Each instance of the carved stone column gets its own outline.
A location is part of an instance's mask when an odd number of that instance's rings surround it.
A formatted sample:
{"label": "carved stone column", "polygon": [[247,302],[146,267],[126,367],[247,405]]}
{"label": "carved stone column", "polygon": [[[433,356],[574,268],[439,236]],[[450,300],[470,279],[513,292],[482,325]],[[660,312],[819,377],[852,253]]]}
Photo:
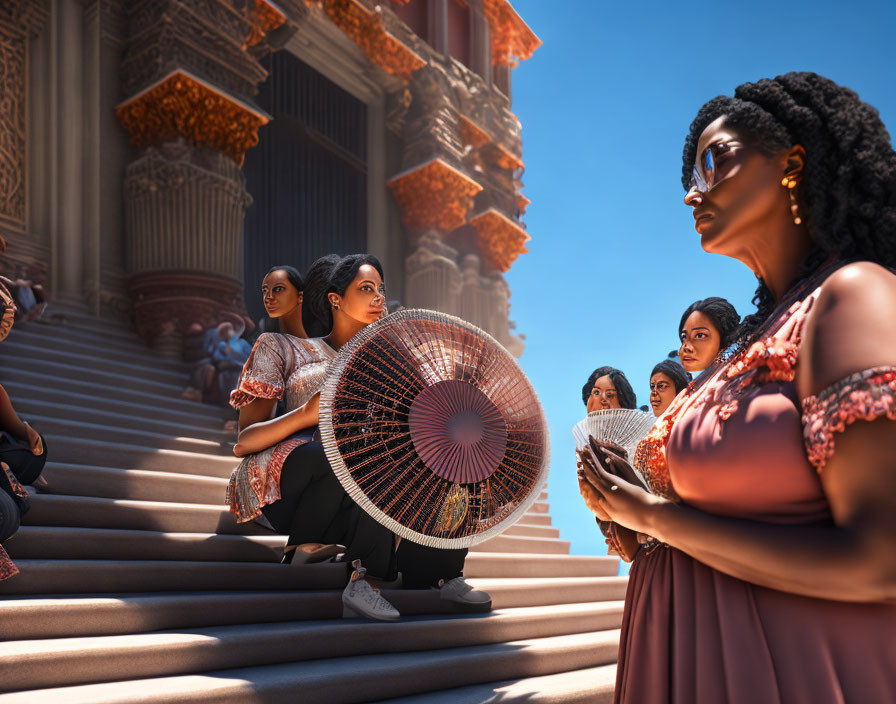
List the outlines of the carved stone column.
{"label": "carved stone column", "polygon": [[127,169],[124,186],[126,229],[128,236],[127,267],[132,273],[128,287],[134,301],[136,326],[148,343],[171,352],[172,344],[158,339],[177,337],[195,321],[214,320],[224,311],[241,311],[242,229],[246,211],[252,200],[245,189],[245,178],[234,161],[216,150],[193,147],[180,140],[157,148],[151,147]]}
{"label": "carved stone column", "polygon": [[242,228],[250,200],[240,168],[245,151],[258,143],[257,130],[270,119],[250,100],[267,74],[257,59],[272,48],[266,39],[272,31],[290,27],[280,8],[264,0],[234,3],[217,0],[135,0],[129,7],[130,40],[122,64],[122,85],[127,98],[117,107],[117,117],[143,152],[127,169],[124,186],[128,289],[134,301],[136,329],[148,344],[171,356],[179,356],[181,335],[196,321],[206,325],[228,312],[243,313],[242,286]]}
{"label": "carved stone column", "polygon": [[405,303],[407,307],[436,310],[464,317],[458,298],[462,287],[461,274],[456,263],[457,251],[443,243],[438,233],[433,231],[429,231],[420,236],[416,250],[406,260]]}

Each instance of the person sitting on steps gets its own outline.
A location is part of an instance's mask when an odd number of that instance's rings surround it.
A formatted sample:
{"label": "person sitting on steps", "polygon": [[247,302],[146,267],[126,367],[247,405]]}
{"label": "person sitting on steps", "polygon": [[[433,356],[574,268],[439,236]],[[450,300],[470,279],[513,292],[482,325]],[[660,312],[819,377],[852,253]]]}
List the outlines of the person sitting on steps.
{"label": "person sitting on steps", "polygon": [[[490,609],[491,597],[468,586],[461,575],[467,550],[437,550],[402,540],[399,547],[393,533],[373,519],[346,494],[330,466],[321,441],[315,438],[321,388],[337,351],[359,331],[382,317],[385,301],[382,266],[372,255],[354,255],[342,258],[331,256],[311,266],[308,284],[289,274],[285,267],[275,267],[263,282],[264,303],[269,316],[279,318],[282,333],[264,333],[257,341],[230,403],[240,409],[240,435],[233,452],[244,459],[231,476],[227,502],[240,521],[251,520],[261,512],[278,531],[289,534],[284,562],[293,564],[329,559],[342,550],[351,578],[343,593],[344,615],[395,621],[401,614],[375,588],[396,580],[400,570],[405,589],[437,589],[441,599],[476,610]],[[314,326],[308,333],[327,336],[302,339],[297,333],[302,308]],[[277,400],[286,396],[286,413],[273,417]]]}

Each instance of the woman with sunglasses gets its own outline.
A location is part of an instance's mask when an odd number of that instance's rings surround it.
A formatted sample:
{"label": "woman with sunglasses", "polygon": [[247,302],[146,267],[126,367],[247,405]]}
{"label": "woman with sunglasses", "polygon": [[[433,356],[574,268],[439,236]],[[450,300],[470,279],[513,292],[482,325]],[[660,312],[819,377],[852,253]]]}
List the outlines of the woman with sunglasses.
{"label": "woman with sunglasses", "polygon": [[[344,615],[394,621],[401,615],[375,588],[395,580],[400,569],[404,587],[414,589],[438,589],[440,599],[478,609],[490,607],[490,596],[467,585],[461,575],[467,550],[438,550],[403,541],[397,552],[395,536],[358,507],[341,486],[329,464],[317,431],[320,394],[328,369],[340,349],[359,331],[382,317],[386,302],[382,267],[376,256],[361,254],[344,257],[329,255],[315,262],[309,270],[301,299],[299,316],[308,322],[302,327],[309,335],[323,335],[305,340],[293,335],[262,334],[258,339],[230,402],[240,410],[240,433],[234,452],[239,457],[248,457],[233,473],[228,491],[228,504],[242,522],[262,514],[277,531],[289,535],[283,563],[296,564],[330,559],[342,551],[351,578],[343,593]],[[287,413],[273,418],[277,402],[286,393]],[[290,304],[275,304],[277,314]],[[259,457],[266,461],[262,472]]]}
{"label": "woman with sunglasses", "polygon": [[745,319],[741,342],[731,358],[714,363],[660,418],[635,457],[654,493],[624,480],[632,466],[597,444],[584,455],[579,487],[596,516],[655,538],[632,565],[621,635],[616,701],[637,703],[896,702],[896,418],[896,247],[896,154],[879,114],[851,91],[812,73],[794,73],[738,87],[733,98],[717,97],[698,111],[685,144],[683,181],[704,250],[736,258],[752,269],[760,280],[757,313]]}
{"label": "woman with sunglasses", "polygon": [[735,341],[740,323],[740,317],[733,305],[723,298],[711,297],[696,301],[687,308],[681,317],[679,328],[680,349],[678,355],[682,366],[688,373],[696,373],[709,368],[719,355],[725,353]]}

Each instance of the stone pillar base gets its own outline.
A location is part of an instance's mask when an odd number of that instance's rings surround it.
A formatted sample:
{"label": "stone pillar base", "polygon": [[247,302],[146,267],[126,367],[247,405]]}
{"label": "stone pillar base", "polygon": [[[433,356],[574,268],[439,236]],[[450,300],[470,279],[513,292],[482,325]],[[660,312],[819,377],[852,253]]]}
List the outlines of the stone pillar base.
{"label": "stone pillar base", "polygon": [[182,339],[192,325],[197,324],[205,329],[217,325],[223,313],[234,313],[242,316],[246,315],[241,294],[241,283],[234,279],[210,273],[180,270],[146,272],[132,276],[128,283],[128,291],[134,301],[135,325],[138,333],[147,345],[169,358],[183,358]]}

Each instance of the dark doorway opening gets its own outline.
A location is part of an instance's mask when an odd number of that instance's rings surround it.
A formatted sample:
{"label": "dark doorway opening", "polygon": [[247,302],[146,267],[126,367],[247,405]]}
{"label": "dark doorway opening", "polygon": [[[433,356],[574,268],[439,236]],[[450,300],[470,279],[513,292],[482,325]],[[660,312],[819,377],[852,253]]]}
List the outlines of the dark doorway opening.
{"label": "dark doorway opening", "polygon": [[257,102],[274,119],[259,130],[259,144],[246,153],[244,168],[248,190],[254,201],[247,214],[244,233],[244,283],[247,308],[253,319],[257,320],[265,314],[259,295],[262,277],[274,265],[291,264],[303,273],[315,258],[331,252],[342,254],[365,251],[367,243],[367,110],[365,104],[288,52],[280,51],[264,61],[270,75],[260,89]]}

